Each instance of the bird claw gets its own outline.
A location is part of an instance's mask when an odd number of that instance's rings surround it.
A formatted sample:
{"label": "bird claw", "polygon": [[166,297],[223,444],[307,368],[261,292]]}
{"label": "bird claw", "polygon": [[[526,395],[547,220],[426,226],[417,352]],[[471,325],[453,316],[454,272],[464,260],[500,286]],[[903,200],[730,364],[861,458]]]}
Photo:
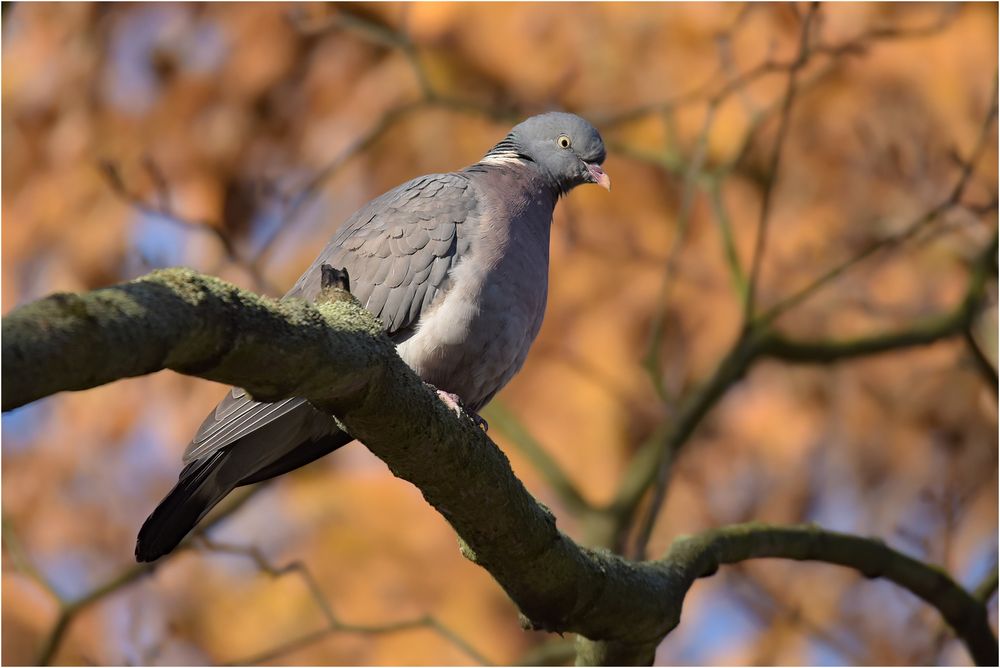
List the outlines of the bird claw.
{"label": "bird claw", "polygon": [[472,419],[473,423],[485,433],[488,433],[489,426],[487,421],[478,414],[474,412],[468,414],[471,419]]}
{"label": "bird claw", "polygon": [[485,432],[488,432],[489,425],[486,420],[476,413],[466,409],[458,395],[439,389],[429,383],[424,383],[430,388],[435,391],[440,400],[460,418],[464,415],[468,417],[474,424]]}

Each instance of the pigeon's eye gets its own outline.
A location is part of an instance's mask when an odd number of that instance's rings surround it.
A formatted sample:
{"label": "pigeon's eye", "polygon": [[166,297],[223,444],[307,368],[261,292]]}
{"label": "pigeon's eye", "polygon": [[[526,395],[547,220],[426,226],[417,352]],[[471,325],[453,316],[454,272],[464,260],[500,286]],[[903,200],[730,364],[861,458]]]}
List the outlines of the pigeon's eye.
{"label": "pigeon's eye", "polygon": [[560,135],[557,142],[560,147],[565,149],[571,147],[571,141],[569,137],[565,135]]}

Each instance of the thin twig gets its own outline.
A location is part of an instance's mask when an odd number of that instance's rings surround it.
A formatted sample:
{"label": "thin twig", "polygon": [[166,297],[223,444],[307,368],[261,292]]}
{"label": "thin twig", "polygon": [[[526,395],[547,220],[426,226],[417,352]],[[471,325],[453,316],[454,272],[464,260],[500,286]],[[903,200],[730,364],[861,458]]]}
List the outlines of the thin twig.
{"label": "thin twig", "polygon": [[416,45],[404,31],[391,28],[345,6],[340,6],[337,13],[317,23],[307,23],[293,13],[289,17],[293,26],[305,34],[316,35],[335,28],[344,29],[375,44],[400,51],[410,65],[418,84],[419,96],[386,111],[369,130],[346,149],[317,170],[301,188],[287,199],[280,221],[262,242],[252,265],[259,268],[279,237],[289,228],[291,222],[308,203],[314,199],[322,186],[352,158],[368,149],[383,137],[388,131],[413,112],[432,107],[473,114],[496,120],[510,120],[512,115],[501,110],[440,93],[432,87],[428,74],[421,61]]}
{"label": "thin twig", "polygon": [[251,665],[258,665],[279,659],[291,653],[305,648],[338,633],[349,633],[365,635],[384,635],[422,629],[432,630],[453,644],[479,665],[489,666],[493,665],[459,636],[432,617],[424,616],[413,619],[376,625],[361,625],[339,624],[335,627],[321,628],[253,655],[243,657],[223,664],[232,666]]}
{"label": "thin twig", "polygon": [[401,120],[412,112],[426,105],[426,101],[418,100],[404,103],[391,109],[382,115],[376,124],[347,148],[316,171],[294,194],[287,198],[279,221],[260,244],[252,265],[258,268],[264,262],[280,236],[289,229],[291,223],[305,206],[314,199],[323,185],[352,159],[372,146]]}
{"label": "thin twig", "polygon": [[976,599],[985,605],[996,594],[998,586],[998,566],[994,565],[992,569],[974,590],[973,594]]}
{"label": "thin twig", "polygon": [[2,529],[2,537],[3,547],[6,551],[15,569],[36,582],[40,586],[56,601],[62,604],[64,599],[49,580],[34,564],[28,556],[12,524],[7,516],[3,516],[0,525]]}
{"label": "thin twig", "polygon": [[976,165],[989,145],[989,136],[997,115],[997,73],[994,73],[990,106],[982,124],[978,138],[969,159],[963,162],[959,176],[946,198],[920,215],[898,232],[876,241],[855,255],[828,270],[797,291],[779,301],[758,317],[759,322],[773,323],[779,316],[808,299],[815,293],[843,274],[849,269],[883,249],[897,246],[911,238],[929,224],[951,209],[960,205],[962,197],[969,184]]}
{"label": "thin twig", "polygon": [[756,239],[751,262],[743,311],[743,320],[745,328],[753,320],[756,294],[767,241],[767,235],[772,199],[779,173],[781,158],[790,123],[791,111],[796,97],[798,72],[808,62],[810,47],[810,34],[813,21],[819,10],[819,3],[811,3],[802,23],[798,55],[788,72],[787,87],[782,101],[780,119],[769,162],[758,222]]}
{"label": "thin twig", "polygon": [[[771,199],[780,164],[780,159],[789,124],[790,114],[796,93],[796,80],[799,70],[809,61],[809,41],[813,18],[818,11],[818,3],[811,3],[802,24],[798,56],[788,71],[788,83],[783,99],[778,131],[772,150],[767,182],[763,196],[752,263],[745,292],[744,311],[745,332],[752,318],[754,294],[764,251]],[[664,499],[672,465],[676,457],[675,449],[684,441],[673,440],[669,450],[661,456],[653,487],[652,496],[648,511],[638,530],[635,552],[639,558],[644,557]],[[706,135],[711,124],[706,123],[702,137]],[[715,106],[709,106],[710,116]]]}
{"label": "thin twig", "polygon": [[266,488],[266,483],[248,488],[244,492],[232,495],[208,521],[196,529],[189,538],[171,553],[152,563],[135,564],[127,567],[102,584],[72,601],[60,600],[61,606],[59,615],[52,629],[42,642],[37,661],[38,665],[49,665],[55,656],[71,624],[81,612],[92,605],[121,590],[162,566],[189,546],[191,540],[220,523],[239,509],[256,494]]}
{"label": "thin twig", "polygon": [[[779,593],[738,566],[734,570],[739,579],[739,583],[752,591],[742,591],[739,586],[734,587],[734,592],[744,605],[756,614],[767,617],[761,620],[764,627],[772,627],[774,622],[773,616],[777,614],[783,615],[802,627],[808,634],[850,660],[853,665],[872,665],[872,660],[844,641],[831,630],[824,627],[823,623],[815,621],[802,610],[795,608],[780,597]],[[758,665],[773,662],[755,661]]]}
{"label": "thin twig", "polygon": [[181,228],[207,233],[217,239],[230,261],[248,270],[258,289],[273,292],[273,287],[262,273],[254,262],[249,261],[238,250],[234,241],[222,227],[208,220],[188,218],[180,214],[173,209],[166,179],[152,160],[148,157],[143,161],[147,172],[153,181],[156,191],[157,203],[152,205],[136,192],[128,188],[117,165],[108,159],[99,162],[99,170],[113,193],[130,206],[140,212]]}
{"label": "thin twig", "polygon": [[[729,77],[724,84],[716,88],[715,84],[724,67],[687,91],[665,101],[644,104],[609,115],[592,115],[602,127],[611,128],[637,121],[649,116],[660,115],[668,111],[675,111],[686,106],[712,101],[723,102],[734,94],[741,94],[749,85],[766,76],[786,73],[795,66],[795,60],[784,62],[768,58],[738,75]],[[879,42],[911,39],[931,36],[939,33],[954,23],[961,9],[956,5],[945,10],[937,20],[927,25],[912,28],[884,27],[870,29],[854,37],[836,44],[815,44],[810,51],[810,55],[823,55],[835,59],[850,55],[862,55]],[[739,18],[729,33],[733,32],[740,24]]]}
{"label": "thin twig", "polygon": [[963,336],[966,346],[974,363],[976,369],[988,387],[995,397],[998,395],[998,385],[1000,385],[1000,380],[997,370],[989,358],[982,349],[977,340],[970,326],[965,329]]}
{"label": "thin twig", "polygon": [[318,581],[304,562],[296,560],[281,566],[273,565],[256,546],[246,546],[215,542],[202,536],[199,542],[210,551],[246,557],[251,560],[259,571],[273,578],[278,578],[291,573],[296,574],[308,588],[311,597],[321,611],[326,623],[325,627],[252,656],[228,663],[227,665],[254,665],[270,661],[319,641],[333,633],[384,634],[420,628],[430,629],[482,665],[491,665],[481,654],[455,632],[432,616],[427,615],[414,619],[375,625],[344,624],[336,616]]}
{"label": "thin twig", "polygon": [[711,179],[708,186],[708,195],[713,211],[713,218],[719,230],[724,250],[724,253],[732,282],[741,303],[746,303],[747,278],[741,264],[735,243],[732,225],[726,206],[721,180],[717,179]]}
{"label": "thin twig", "polygon": [[324,617],[328,625],[334,626],[339,623],[334,614],[331,606],[314,575],[303,562],[296,560],[279,567],[271,564],[257,546],[245,546],[216,542],[203,535],[198,538],[197,542],[213,552],[243,556],[249,558],[254,564],[258,570],[276,579],[293,572],[303,581]]}
{"label": "thin twig", "polygon": [[677,273],[682,249],[687,239],[697,183],[707,154],[708,139],[713,125],[718,107],[715,103],[710,103],[706,111],[702,128],[697,138],[691,159],[685,172],[680,209],[678,214],[676,232],[668,257],[656,304],[658,305],[653,317],[643,363],[661,399],[665,401],[668,399],[663,385],[660,355],[670,301],[670,291]]}
{"label": "thin twig", "polygon": [[[669,471],[679,451],[688,441],[696,428],[731,386],[746,374],[750,367],[760,358],[769,357],[793,363],[826,364],[924,345],[962,334],[978,308],[996,255],[997,238],[995,229],[991,240],[982,250],[973,266],[966,293],[955,307],[944,313],[896,330],[843,340],[797,340],[775,332],[764,322],[757,320],[750,329],[744,331],[710,376],[682,402],[671,423],[662,427],[631,461],[618,492],[607,510],[619,519],[623,528],[633,516],[643,496],[663,470]],[[642,559],[658,512],[652,509],[662,507],[665,486],[655,486],[651,507],[637,538],[635,554]]]}

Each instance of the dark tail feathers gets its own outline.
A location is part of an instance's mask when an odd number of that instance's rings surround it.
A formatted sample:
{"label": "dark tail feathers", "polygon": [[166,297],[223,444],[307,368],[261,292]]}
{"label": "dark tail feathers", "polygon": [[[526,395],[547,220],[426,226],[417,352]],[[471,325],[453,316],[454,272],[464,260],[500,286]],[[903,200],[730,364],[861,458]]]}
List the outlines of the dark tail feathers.
{"label": "dark tail feathers", "polygon": [[[140,562],[153,561],[173,550],[208,512],[236,487],[256,483],[281,475],[311,462],[350,442],[353,438],[339,430],[333,433],[305,441],[271,463],[261,466],[255,450],[246,443],[239,447],[229,446],[188,464],[181,472],[178,482],[142,525],[138,535],[135,551],[136,560]],[[267,433],[255,432],[262,447],[267,447]]]}
{"label": "dark tail feathers", "polygon": [[238,484],[237,480],[225,480],[223,464],[227,453],[221,449],[203,460],[196,460],[183,469],[175,486],[146,520],[139,531],[134,555],[139,563],[153,561],[174,549],[202,518]]}

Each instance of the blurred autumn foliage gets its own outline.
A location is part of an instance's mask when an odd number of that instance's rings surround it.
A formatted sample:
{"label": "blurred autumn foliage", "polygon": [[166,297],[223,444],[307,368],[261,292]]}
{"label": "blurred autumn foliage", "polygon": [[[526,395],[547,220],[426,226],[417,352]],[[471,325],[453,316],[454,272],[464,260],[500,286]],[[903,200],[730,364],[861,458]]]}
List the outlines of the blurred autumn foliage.
{"label": "blurred autumn foliage", "polygon": [[[675,536],[738,521],[803,522],[884,539],[898,550],[943,567],[966,587],[995,587],[997,552],[996,280],[991,273],[985,302],[965,336],[825,365],[761,359],[723,389],[666,457],[650,493],[622,527],[593,511],[617,498],[648,443],[655,445],[738,339],[749,307],[764,312],[846,262],[848,266],[784,311],[776,325],[791,337],[827,341],[897,331],[953,308],[965,293],[970,264],[994,235],[997,209],[996,5],[481,4],[126,4],[3,5],[3,311],[54,291],[90,289],[129,279],[161,266],[187,265],[275,296],[291,285],[339,224],[362,203],[410,177],[474,163],[518,118],[556,107],[585,115],[605,134],[613,191],[580,187],[555,212],[548,316],[525,368],[485,414],[518,475],[576,540],[661,555]],[[255,661],[322,664],[418,664],[568,660],[566,641],[520,630],[514,607],[485,571],[461,558],[449,525],[364,448],[355,445],[263,488],[200,540],[148,573],[131,565],[134,532],[177,475],[182,448],[224,388],[163,372],[80,393],[54,396],[3,416],[3,663],[189,664]],[[969,659],[935,612],[904,590],[832,565],[763,561],[725,569],[691,591],[680,627],[660,646],[657,662],[709,664],[966,664]],[[582,493],[583,504],[567,503],[556,468]]]}

